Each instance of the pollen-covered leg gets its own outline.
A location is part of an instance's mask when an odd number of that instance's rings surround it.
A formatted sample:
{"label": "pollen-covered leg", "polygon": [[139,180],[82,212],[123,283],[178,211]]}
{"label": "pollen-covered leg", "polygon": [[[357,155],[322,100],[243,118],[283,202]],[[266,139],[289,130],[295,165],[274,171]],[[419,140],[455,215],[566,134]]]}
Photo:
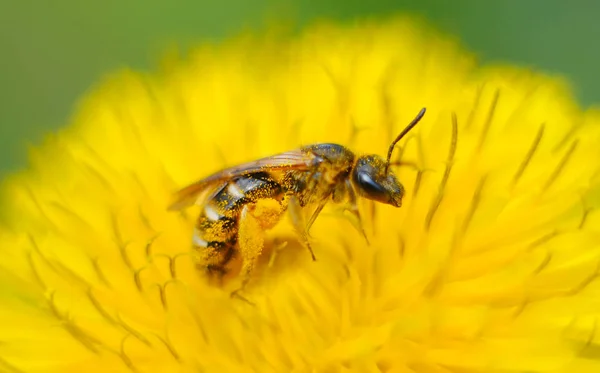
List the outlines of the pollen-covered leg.
{"label": "pollen-covered leg", "polygon": [[244,206],[241,213],[239,222],[238,239],[239,251],[242,258],[242,267],[241,271],[242,283],[239,289],[233,292],[232,296],[242,297],[238,294],[244,290],[250,279],[258,258],[261,254],[264,247],[265,237],[266,230],[273,228],[280,219],[283,210],[281,205],[278,201],[271,199],[262,199],[251,205]]}
{"label": "pollen-covered leg", "polygon": [[312,249],[310,242],[307,228],[308,226],[305,222],[301,207],[299,202],[296,197],[292,196],[289,200],[288,205],[288,211],[290,215],[291,221],[297,233],[301,237],[302,242],[309,251],[311,255],[313,261],[316,261],[316,258]]}
{"label": "pollen-covered leg", "polygon": [[254,268],[256,260],[260,255],[263,249],[265,239],[263,230],[260,225],[259,221],[250,212],[247,204],[242,210],[239,221],[238,240],[239,249],[242,260],[242,267],[241,271],[242,281],[241,286],[230,295],[237,296],[245,300],[247,300],[238,294],[244,290],[250,279]]}

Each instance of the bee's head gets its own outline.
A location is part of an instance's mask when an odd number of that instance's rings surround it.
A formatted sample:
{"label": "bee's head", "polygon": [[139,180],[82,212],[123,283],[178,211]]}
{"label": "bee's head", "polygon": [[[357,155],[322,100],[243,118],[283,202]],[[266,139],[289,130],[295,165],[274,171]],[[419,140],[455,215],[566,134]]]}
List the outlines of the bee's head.
{"label": "bee's head", "polygon": [[384,159],[377,155],[362,155],[357,160],[352,175],[352,181],[358,194],[365,198],[397,207],[401,206],[404,193],[404,188],[395,175],[391,171],[386,172],[386,163]]}
{"label": "bee's head", "polygon": [[357,160],[352,175],[352,181],[358,193],[363,197],[368,199],[398,207],[402,206],[402,199],[404,195],[404,188],[397,178],[389,169],[392,152],[397,142],[401,140],[420,120],[426,111],[424,107],[415,118],[397,137],[391,144],[389,148],[386,160],[377,155],[368,155],[360,156]]}

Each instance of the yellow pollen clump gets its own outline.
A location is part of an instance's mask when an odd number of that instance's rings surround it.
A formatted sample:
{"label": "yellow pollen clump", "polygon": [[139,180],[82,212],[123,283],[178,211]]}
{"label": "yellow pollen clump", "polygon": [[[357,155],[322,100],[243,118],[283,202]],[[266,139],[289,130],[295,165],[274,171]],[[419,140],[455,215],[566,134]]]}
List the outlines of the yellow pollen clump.
{"label": "yellow pollen clump", "polygon": [[280,220],[283,212],[282,206],[280,202],[274,199],[270,198],[266,198],[264,199],[260,199],[254,203],[251,213],[257,220],[261,228],[265,230],[273,228]]}

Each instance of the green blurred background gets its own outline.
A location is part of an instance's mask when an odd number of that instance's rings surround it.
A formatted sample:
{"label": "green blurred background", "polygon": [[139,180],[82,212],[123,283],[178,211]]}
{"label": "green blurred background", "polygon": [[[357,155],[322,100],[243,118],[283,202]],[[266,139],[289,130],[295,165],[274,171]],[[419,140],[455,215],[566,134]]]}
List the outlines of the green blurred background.
{"label": "green blurred background", "polygon": [[465,45],[480,56],[483,61],[507,61],[537,68],[547,72],[563,74],[570,78],[581,104],[586,106],[599,101],[600,91],[597,75],[600,64],[600,1],[590,0],[463,0],[459,1],[427,0],[288,0],[284,1],[266,0],[175,1],[141,0],[0,0],[0,175],[26,164],[26,144],[39,142],[45,132],[57,128],[66,122],[77,99],[106,72],[126,66],[142,69],[152,67],[165,47],[175,42],[185,47],[204,40],[214,41],[249,28],[258,28],[279,17],[295,21],[299,26],[323,17],[345,20],[360,16],[385,15],[400,11],[409,11],[426,18],[439,28],[460,37]]}

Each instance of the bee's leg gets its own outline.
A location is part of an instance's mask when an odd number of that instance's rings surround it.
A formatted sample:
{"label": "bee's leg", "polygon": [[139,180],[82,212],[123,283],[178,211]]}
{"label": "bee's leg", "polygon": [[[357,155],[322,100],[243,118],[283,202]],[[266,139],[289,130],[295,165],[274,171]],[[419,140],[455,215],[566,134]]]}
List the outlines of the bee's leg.
{"label": "bee's leg", "polygon": [[347,209],[356,219],[356,224],[355,226],[357,229],[363,236],[367,244],[367,245],[371,245],[365,231],[361,216],[358,207],[356,194],[354,190],[348,182],[347,186],[347,190],[349,199],[349,206]]}
{"label": "bee's leg", "polygon": [[291,196],[288,203],[288,211],[290,215],[292,223],[298,234],[302,240],[304,244],[309,251],[311,255],[313,261],[316,261],[316,258],[310,244],[307,230],[307,226],[304,221],[302,213],[302,209],[300,204],[298,200],[295,196]]}
{"label": "bee's leg", "polygon": [[311,216],[307,224],[305,229],[308,236],[310,236],[310,235],[309,231],[317,217],[323,209],[326,204],[329,197],[330,196],[326,196],[321,202],[320,201],[317,207]]}
{"label": "bee's leg", "polygon": [[268,264],[268,268],[272,268],[279,253],[282,250],[287,246],[288,242],[289,241],[278,242],[277,239],[274,243],[274,246],[271,252],[271,253]]}
{"label": "bee's leg", "polygon": [[238,294],[246,288],[251,277],[257,259],[260,255],[263,249],[265,239],[264,230],[261,226],[260,221],[250,213],[249,206],[247,205],[242,208],[239,222],[238,239],[239,250],[242,258],[242,267],[240,275],[242,276],[242,282],[240,287],[231,293],[232,297],[236,296],[248,302],[245,298]]}

